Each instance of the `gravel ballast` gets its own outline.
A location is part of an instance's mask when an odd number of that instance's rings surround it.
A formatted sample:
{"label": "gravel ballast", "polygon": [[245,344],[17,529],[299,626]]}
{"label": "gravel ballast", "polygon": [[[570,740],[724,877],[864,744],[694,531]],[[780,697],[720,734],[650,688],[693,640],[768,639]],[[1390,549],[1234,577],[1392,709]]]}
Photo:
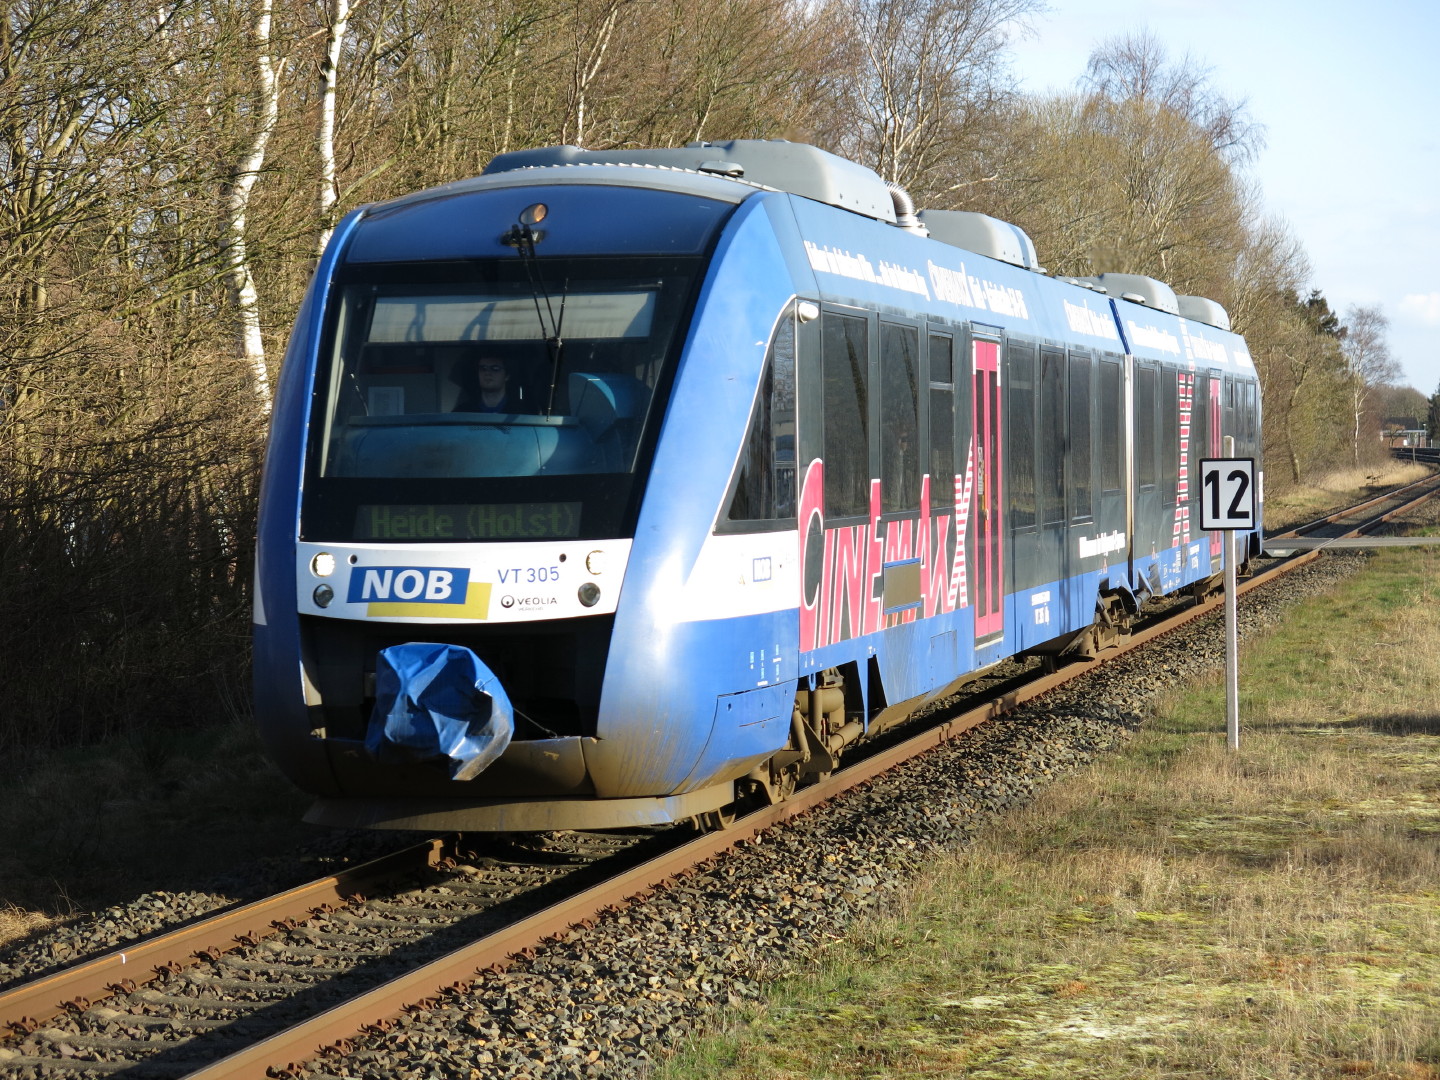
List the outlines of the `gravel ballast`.
{"label": "gravel ballast", "polygon": [[[1195,674],[1224,664],[1223,623],[1212,615],[966,735],[783,827],[773,830],[678,884],[570,934],[500,974],[483,974],[465,993],[450,992],[434,1012],[405,1015],[394,1032],[363,1039],[350,1056],[310,1063],[317,1075],[421,1078],[463,1075],[472,1067],[485,1077],[642,1077],[664,1049],[702,1026],[716,1008],[760,997],[764,985],[845,931],[855,919],[901,889],[922,865],[962,847],[997,814],[1029,801],[1041,787],[1129,737],[1163,693]],[[1321,592],[1360,566],[1362,555],[1323,559],[1246,598],[1239,613],[1242,637],[1262,633],[1295,600]]]}
{"label": "gravel ballast", "polygon": [[[1209,616],[893,771],[791,823],[771,831],[666,889],[567,934],[501,973],[480,973],[468,989],[445,994],[434,1011],[407,1013],[390,1033],[363,1037],[349,1055],[310,1063],[315,1075],[424,1077],[596,1077],[642,1076],[670,1044],[699,1029],[718,1008],[759,998],[765,984],[843,933],[854,920],[901,890],[920,867],[963,846],[996,815],[1026,802],[1043,786],[1129,737],[1164,691],[1225,660],[1220,617]],[[203,914],[231,900],[218,892],[151,894],[61,927],[0,957],[0,982],[22,978]],[[1298,599],[1324,591],[1363,563],[1363,555],[1328,556],[1243,599],[1240,612],[1241,636],[1260,634]]]}

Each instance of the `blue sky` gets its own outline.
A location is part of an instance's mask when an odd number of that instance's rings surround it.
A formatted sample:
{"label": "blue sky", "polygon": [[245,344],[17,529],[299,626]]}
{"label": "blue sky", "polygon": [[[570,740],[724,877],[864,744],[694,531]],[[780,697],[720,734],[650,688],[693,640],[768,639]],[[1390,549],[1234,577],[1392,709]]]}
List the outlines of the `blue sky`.
{"label": "blue sky", "polygon": [[1440,73],[1440,3],[1435,0],[1371,0],[1367,3],[1304,0],[1048,0],[1050,11],[1031,20],[1035,36],[1014,42],[1015,71],[1025,91],[1073,90],[1091,49],[1108,36],[1149,29],[1176,59],[1186,52],[1211,71],[1211,82],[1226,98],[1247,100],[1250,117],[1265,127],[1265,147],[1251,169],[1269,214],[1282,218],[1303,244],[1312,266],[1311,282],[1342,315],[1350,304],[1380,304],[1391,322],[1389,344],[1407,382],[1428,396],[1440,385]]}

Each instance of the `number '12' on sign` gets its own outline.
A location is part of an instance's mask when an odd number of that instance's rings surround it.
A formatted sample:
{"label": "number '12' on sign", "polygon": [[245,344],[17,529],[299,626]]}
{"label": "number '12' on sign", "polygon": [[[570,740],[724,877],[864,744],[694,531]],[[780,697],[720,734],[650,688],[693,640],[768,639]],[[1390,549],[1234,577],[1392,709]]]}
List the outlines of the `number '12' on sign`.
{"label": "number '12' on sign", "polygon": [[1255,519],[1255,459],[1247,458],[1230,459],[1204,459],[1200,460],[1201,500],[1201,519],[1200,526],[1202,530],[1242,530],[1254,528]]}

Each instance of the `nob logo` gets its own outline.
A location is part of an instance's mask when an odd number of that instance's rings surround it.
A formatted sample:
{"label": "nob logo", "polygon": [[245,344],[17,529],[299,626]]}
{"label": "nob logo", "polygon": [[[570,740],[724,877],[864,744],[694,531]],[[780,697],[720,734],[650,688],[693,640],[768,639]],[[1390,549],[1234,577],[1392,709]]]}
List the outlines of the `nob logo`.
{"label": "nob logo", "polygon": [[447,604],[463,604],[466,599],[469,574],[469,568],[418,567],[371,567],[352,569],[347,598],[350,603],[397,602]]}

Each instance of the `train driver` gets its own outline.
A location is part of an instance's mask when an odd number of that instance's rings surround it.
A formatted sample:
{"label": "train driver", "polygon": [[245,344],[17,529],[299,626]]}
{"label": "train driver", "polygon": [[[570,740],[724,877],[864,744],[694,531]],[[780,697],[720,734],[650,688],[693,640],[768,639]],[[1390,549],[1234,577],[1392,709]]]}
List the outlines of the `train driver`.
{"label": "train driver", "polygon": [[482,355],[463,379],[461,391],[452,410],[456,412],[517,414],[533,412],[520,389],[511,385],[509,366],[503,357]]}

